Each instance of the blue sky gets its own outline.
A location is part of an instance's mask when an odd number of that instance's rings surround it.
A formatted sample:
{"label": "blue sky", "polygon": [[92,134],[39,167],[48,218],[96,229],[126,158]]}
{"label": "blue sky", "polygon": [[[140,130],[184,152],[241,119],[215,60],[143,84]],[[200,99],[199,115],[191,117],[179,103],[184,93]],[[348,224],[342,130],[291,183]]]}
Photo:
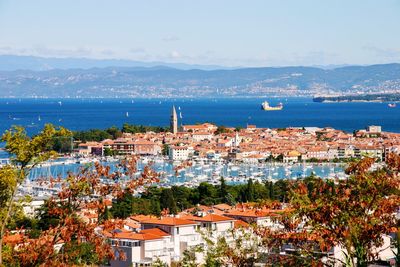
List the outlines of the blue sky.
{"label": "blue sky", "polygon": [[246,1],[232,0],[115,0],[111,1],[95,0],[0,0],[0,54],[15,54],[57,57],[119,58],[146,61],[184,62],[194,64],[213,64],[229,66],[272,66],[297,65],[364,64],[400,62],[400,0],[250,0]]}

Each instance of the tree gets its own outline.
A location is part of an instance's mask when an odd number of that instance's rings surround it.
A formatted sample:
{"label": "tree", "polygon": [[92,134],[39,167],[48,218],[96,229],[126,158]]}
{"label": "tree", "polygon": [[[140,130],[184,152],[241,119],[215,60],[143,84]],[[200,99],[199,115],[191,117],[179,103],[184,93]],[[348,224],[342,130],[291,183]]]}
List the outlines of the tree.
{"label": "tree", "polygon": [[113,139],[116,139],[122,137],[122,133],[121,130],[116,127],[117,126],[113,126],[107,129],[106,130],[107,133],[111,135]]}
{"label": "tree", "polygon": [[99,223],[102,223],[111,219],[112,219],[112,215],[108,207],[106,206],[105,205],[104,210],[99,209],[98,211],[99,215],[98,220]]}
{"label": "tree", "polygon": [[161,208],[166,209],[168,209],[170,214],[177,214],[178,210],[176,201],[175,200],[171,189],[169,188],[165,188],[167,189],[163,189],[162,192],[160,199]]}
{"label": "tree", "polygon": [[216,188],[210,184],[203,182],[198,186],[199,197],[200,203],[206,205],[211,205],[215,204],[216,200],[216,199],[218,196]]}
{"label": "tree", "polygon": [[162,155],[167,156],[169,153],[169,146],[167,144],[163,144],[162,151]]}
{"label": "tree", "polygon": [[[118,227],[122,227],[119,220],[112,221],[101,218],[103,214],[107,214],[106,205],[102,200],[109,196],[119,198],[126,192],[133,194],[138,187],[144,186],[158,181],[158,174],[148,166],[145,167],[139,178],[135,178],[137,160],[134,156],[121,160],[118,171],[110,172],[110,166],[103,166],[99,163],[85,166],[77,173],[69,173],[67,178],[63,180],[50,178],[47,182],[51,185],[58,184],[61,189],[58,194],[47,201],[43,210],[47,217],[52,218],[52,223],[45,225],[43,230],[37,236],[28,238],[22,235],[22,239],[7,246],[7,255],[8,265],[25,266],[62,266],[103,264],[106,260],[115,258],[114,250],[101,233],[112,230]],[[28,174],[28,170],[38,162],[48,159],[55,154],[47,149],[48,139],[63,132],[58,132],[51,126],[47,126],[37,137],[29,138],[21,128],[6,133],[3,138],[6,142],[6,148],[14,157],[15,162],[19,162],[10,173],[3,177],[15,177],[16,185]],[[97,222],[85,221],[83,215],[86,209],[92,209],[100,214],[97,218]],[[12,196],[13,192],[1,190],[1,195]],[[120,183],[121,178],[127,178],[128,182],[124,184]],[[124,253],[118,253],[123,259]],[[5,172],[10,169],[0,169]],[[101,228],[98,227],[101,221]]]}
{"label": "tree", "polygon": [[198,265],[196,262],[196,260],[195,251],[187,250],[186,249],[183,253],[183,259],[179,262],[175,265],[177,266],[180,267],[197,267]]}
{"label": "tree", "polygon": [[118,154],[118,152],[114,150],[110,149],[112,148],[107,147],[105,148],[104,149],[104,156],[114,156]]}
{"label": "tree", "polygon": [[46,124],[41,132],[32,138],[27,135],[24,128],[16,126],[5,132],[2,137],[2,141],[6,142],[5,149],[11,156],[11,164],[0,168],[0,265],[2,265],[2,248],[4,235],[8,221],[13,214],[13,210],[15,206],[14,199],[18,187],[26,178],[30,170],[40,163],[56,156],[56,152],[51,150],[51,145],[55,137],[69,136],[70,132],[64,128],[56,128],[50,124]]}
{"label": "tree", "polygon": [[313,180],[312,186],[308,186],[303,181],[294,186],[291,204],[296,212],[296,216],[305,220],[305,227],[312,230],[306,234],[312,235],[314,240],[318,242],[321,248],[325,250],[338,244],[344,248],[346,265],[353,266],[365,266],[377,256],[375,249],[383,245],[383,235],[390,234],[393,229],[397,229],[399,222],[395,215],[400,202],[400,156],[391,154],[388,158],[386,168],[369,171],[375,159],[366,158],[356,163],[351,163],[346,172],[350,175],[348,179],[336,181],[317,179]]}
{"label": "tree", "polygon": [[249,179],[247,185],[242,190],[242,201],[245,202],[251,202],[255,200],[255,188],[252,179]]}
{"label": "tree", "polygon": [[229,133],[232,131],[230,130],[224,126],[218,126],[216,131],[215,132],[216,136],[218,134],[225,133]]}
{"label": "tree", "polygon": [[219,195],[219,196],[222,202],[227,202],[228,192],[227,186],[225,181],[224,177],[221,177],[220,180],[219,193],[218,191]]}
{"label": "tree", "polygon": [[151,266],[154,267],[168,267],[168,265],[164,262],[159,259],[161,258],[157,258],[152,264]]}
{"label": "tree", "polygon": [[117,218],[124,219],[131,215],[133,212],[133,198],[132,194],[127,191],[125,191],[121,197],[117,198],[116,202],[113,205],[111,209],[111,214],[112,212],[113,217]]}
{"label": "tree", "polygon": [[400,227],[398,227],[393,240],[392,241],[392,245],[393,249],[392,250],[395,255],[395,259],[397,264],[399,264],[400,262]]}
{"label": "tree", "polygon": [[[205,259],[205,263],[199,266],[205,267],[235,266],[242,267],[248,267],[253,266],[258,256],[264,252],[264,248],[261,246],[260,239],[255,235],[249,231],[242,229],[233,229],[226,232],[224,236],[212,237],[209,232],[201,233],[204,242],[204,246],[194,247],[186,252],[190,255],[195,255],[195,253],[202,253]],[[192,259],[188,257],[184,257],[178,266],[192,266],[194,265],[190,265]]]}

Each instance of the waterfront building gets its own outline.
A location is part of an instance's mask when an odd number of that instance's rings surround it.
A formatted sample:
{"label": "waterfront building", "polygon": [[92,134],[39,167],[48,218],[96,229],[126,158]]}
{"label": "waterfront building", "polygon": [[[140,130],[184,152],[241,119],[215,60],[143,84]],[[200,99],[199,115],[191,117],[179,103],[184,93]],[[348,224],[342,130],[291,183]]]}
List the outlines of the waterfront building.
{"label": "waterfront building", "polygon": [[367,126],[367,131],[370,133],[381,133],[382,131],[382,130],[381,126],[371,125],[372,126]]}
{"label": "waterfront building", "polygon": [[200,132],[194,132],[192,135],[193,142],[194,141],[198,142],[200,141],[207,140],[211,140],[213,136],[213,134],[209,132],[202,132],[198,131]]}
{"label": "waterfront building", "polygon": [[298,162],[299,158],[301,155],[301,153],[295,150],[293,150],[283,154],[283,162],[286,163],[293,163]]}
{"label": "waterfront building", "polygon": [[202,123],[204,124],[194,125],[184,125],[182,126],[182,130],[186,132],[206,132],[213,133],[219,128],[215,125],[210,123]]}
{"label": "waterfront building", "polygon": [[87,156],[88,155],[102,155],[103,151],[103,146],[101,143],[95,142],[86,142],[84,143],[80,143],[78,146],[78,151],[77,149],[78,154]]}
{"label": "waterfront building", "polygon": [[170,160],[177,161],[187,160],[189,158],[189,154],[190,152],[189,147],[185,146],[170,146],[169,149],[169,156]]}
{"label": "waterfront building", "polygon": [[161,154],[161,147],[157,144],[154,142],[149,141],[145,140],[136,140],[138,141],[134,141],[134,153],[138,155],[156,155]]}

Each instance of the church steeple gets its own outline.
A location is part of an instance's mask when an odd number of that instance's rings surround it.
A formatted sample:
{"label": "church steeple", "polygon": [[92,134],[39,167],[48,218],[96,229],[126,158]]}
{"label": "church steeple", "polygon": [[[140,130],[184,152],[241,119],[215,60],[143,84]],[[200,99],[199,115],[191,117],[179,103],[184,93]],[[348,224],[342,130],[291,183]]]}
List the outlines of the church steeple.
{"label": "church steeple", "polygon": [[173,134],[176,134],[178,131],[178,120],[176,110],[174,104],[171,111],[170,125],[170,129]]}

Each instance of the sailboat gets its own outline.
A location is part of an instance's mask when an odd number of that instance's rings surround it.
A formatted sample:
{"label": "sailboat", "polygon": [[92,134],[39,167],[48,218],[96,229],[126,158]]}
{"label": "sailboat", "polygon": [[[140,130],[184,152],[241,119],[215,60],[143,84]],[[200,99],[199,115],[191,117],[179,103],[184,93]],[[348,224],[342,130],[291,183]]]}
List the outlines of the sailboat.
{"label": "sailboat", "polygon": [[38,121],[41,121],[41,118],[39,114],[38,119]]}
{"label": "sailboat", "polygon": [[126,117],[129,117],[129,113],[127,111],[126,113]]}

